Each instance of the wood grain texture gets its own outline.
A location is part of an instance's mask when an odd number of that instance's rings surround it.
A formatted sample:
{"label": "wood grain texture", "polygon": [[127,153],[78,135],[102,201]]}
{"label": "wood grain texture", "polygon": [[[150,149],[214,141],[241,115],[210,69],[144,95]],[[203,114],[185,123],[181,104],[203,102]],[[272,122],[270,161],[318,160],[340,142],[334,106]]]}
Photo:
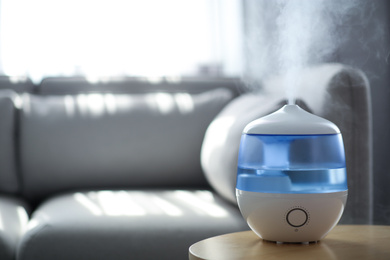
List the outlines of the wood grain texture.
{"label": "wood grain texture", "polygon": [[390,259],[390,226],[358,225],[338,225],[322,240],[316,243],[304,244],[279,244],[262,240],[251,231],[247,231],[234,233],[218,236],[203,240],[192,245],[189,249],[189,259],[192,260],[206,259],[211,260],[238,260],[243,259],[248,260],[257,259],[288,259],[292,260],[313,259],[319,260],[324,259]]}

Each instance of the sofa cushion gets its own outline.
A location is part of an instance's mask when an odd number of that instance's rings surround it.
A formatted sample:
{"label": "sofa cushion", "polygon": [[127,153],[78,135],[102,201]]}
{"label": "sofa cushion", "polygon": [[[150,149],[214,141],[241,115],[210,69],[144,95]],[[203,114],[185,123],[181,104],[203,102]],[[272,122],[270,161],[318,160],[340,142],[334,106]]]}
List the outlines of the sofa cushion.
{"label": "sofa cushion", "polygon": [[32,82],[30,78],[22,76],[12,76],[0,75],[0,89],[5,89],[12,90],[18,93],[29,92],[33,92],[35,87],[34,83]]}
{"label": "sofa cushion", "polygon": [[19,199],[2,195],[0,199],[0,259],[5,260],[11,260],[15,259],[17,246],[20,239],[23,235],[27,225],[28,221],[28,214],[29,210],[27,204],[23,201]]}
{"label": "sofa cushion", "polygon": [[23,192],[30,200],[39,200],[53,193],[74,189],[138,187],[166,187],[203,186],[207,185],[200,164],[200,149],[206,128],[219,111],[232,99],[233,95],[229,89],[216,89],[196,94],[191,94],[183,92],[175,93],[116,94],[86,94],[58,96],[50,96],[24,95],[20,126],[20,143]]}
{"label": "sofa cushion", "polygon": [[16,168],[16,152],[15,148],[16,142],[15,143],[16,133],[16,115],[15,102],[17,102],[18,97],[16,93],[10,90],[0,90],[0,160],[0,192],[11,193],[15,193],[20,190],[20,186]]}
{"label": "sofa cushion", "polygon": [[96,78],[89,79],[85,77],[49,77],[42,80],[41,84],[38,85],[35,92],[41,95],[72,95],[84,93],[113,93],[120,94],[129,93],[134,94],[139,93],[164,92],[175,93],[185,91],[185,92],[194,94],[203,92],[211,89],[226,88],[233,91],[237,96],[242,87],[241,81],[236,78],[225,78],[179,77],[168,78],[162,77],[118,77]]}
{"label": "sofa cushion", "polygon": [[188,255],[188,249],[190,245],[202,239],[228,232],[241,231],[249,229],[237,208],[207,190],[134,191],[123,190],[113,191],[99,191],[77,192],[54,197],[44,203],[33,213],[28,229],[21,242],[18,251],[18,260],[75,259],[113,259],[117,260],[126,259],[186,259]]}

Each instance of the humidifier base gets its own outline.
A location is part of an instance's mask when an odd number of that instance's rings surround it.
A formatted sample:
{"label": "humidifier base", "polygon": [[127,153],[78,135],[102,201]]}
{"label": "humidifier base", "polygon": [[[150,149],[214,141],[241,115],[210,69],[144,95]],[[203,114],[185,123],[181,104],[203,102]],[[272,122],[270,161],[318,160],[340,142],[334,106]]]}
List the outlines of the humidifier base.
{"label": "humidifier base", "polygon": [[246,220],[249,226],[257,235],[265,240],[277,242],[300,243],[316,242],[326,236],[329,231],[337,224],[343,212],[346,203],[348,191],[334,192],[330,193],[292,194],[270,193],[252,192],[236,189],[236,194],[239,207],[243,216]]}

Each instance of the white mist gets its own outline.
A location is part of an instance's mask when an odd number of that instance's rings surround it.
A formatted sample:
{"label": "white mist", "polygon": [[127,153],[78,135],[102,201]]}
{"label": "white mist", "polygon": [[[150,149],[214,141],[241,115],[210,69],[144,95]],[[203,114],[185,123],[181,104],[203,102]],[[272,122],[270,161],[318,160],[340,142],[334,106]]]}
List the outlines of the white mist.
{"label": "white mist", "polygon": [[281,88],[284,92],[289,104],[295,104],[295,100],[299,95],[299,88],[301,80],[298,72],[307,67],[324,62],[329,58],[344,39],[340,29],[351,13],[359,11],[363,0],[346,0],[342,1],[330,0],[314,0],[310,1],[298,0],[278,0],[274,1],[260,0],[253,1],[249,0],[246,4],[246,8],[248,32],[247,37],[248,76],[251,82],[258,82],[260,87],[263,81],[270,77],[277,75],[285,75],[286,80]]}

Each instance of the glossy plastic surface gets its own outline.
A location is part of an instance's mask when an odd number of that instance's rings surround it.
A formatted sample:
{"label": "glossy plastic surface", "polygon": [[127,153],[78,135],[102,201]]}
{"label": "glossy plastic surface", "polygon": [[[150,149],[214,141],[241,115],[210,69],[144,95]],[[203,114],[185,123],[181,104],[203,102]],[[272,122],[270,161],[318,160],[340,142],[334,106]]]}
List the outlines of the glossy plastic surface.
{"label": "glossy plastic surface", "polygon": [[347,179],[345,167],[345,161],[344,148],[341,134],[317,135],[268,135],[242,134],[238,163],[237,189],[248,191],[274,193],[324,193],[342,191],[347,190]]}

